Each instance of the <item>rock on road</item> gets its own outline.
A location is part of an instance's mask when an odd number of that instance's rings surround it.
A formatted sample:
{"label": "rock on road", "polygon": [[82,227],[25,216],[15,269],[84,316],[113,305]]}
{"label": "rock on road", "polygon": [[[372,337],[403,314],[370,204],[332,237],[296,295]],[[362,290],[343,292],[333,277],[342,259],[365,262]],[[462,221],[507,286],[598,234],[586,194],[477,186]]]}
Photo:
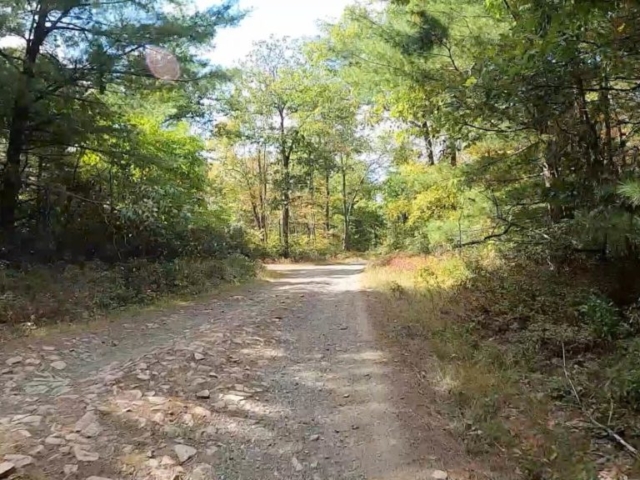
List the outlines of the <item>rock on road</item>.
{"label": "rock on road", "polygon": [[275,266],[273,280],[167,311],[146,313],[141,316],[3,343],[0,355],[0,463],[6,462],[1,478],[22,475],[52,479],[214,479],[235,480],[296,479],[327,480],[331,479],[414,480],[447,477],[447,472],[424,467],[412,450],[411,427],[402,422],[400,395],[396,390],[394,365],[375,340],[360,284],[363,264],[323,266]]}

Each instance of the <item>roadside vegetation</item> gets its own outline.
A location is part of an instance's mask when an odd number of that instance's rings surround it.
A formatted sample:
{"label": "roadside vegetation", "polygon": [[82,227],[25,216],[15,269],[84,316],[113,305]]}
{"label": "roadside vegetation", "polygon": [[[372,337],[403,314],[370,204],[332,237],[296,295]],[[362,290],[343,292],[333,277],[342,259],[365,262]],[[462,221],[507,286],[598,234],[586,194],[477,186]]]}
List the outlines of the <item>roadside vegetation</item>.
{"label": "roadside vegetation", "polygon": [[469,251],[429,256],[390,256],[376,261],[367,271],[365,285],[374,291],[368,305],[383,335],[402,348],[408,367],[414,369],[424,382],[439,393],[441,412],[450,419],[471,452],[488,458],[503,457],[506,465],[513,464],[523,478],[633,478],[639,467],[633,451],[639,426],[638,407],[638,308],[635,303],[622,308],[609,299],[618,293],[618,271],[603,272],[599,263],[587,258],[549,264],[546,260],[516,258],[488,246]]}

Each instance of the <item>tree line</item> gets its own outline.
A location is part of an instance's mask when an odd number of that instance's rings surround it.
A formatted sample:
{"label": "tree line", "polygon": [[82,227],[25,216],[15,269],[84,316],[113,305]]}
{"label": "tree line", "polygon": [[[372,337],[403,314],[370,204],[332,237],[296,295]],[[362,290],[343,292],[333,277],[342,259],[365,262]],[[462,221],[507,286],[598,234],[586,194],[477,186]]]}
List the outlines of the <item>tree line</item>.
{"label": "tree line", "polygon": [[[305,39],[271,39],[261,43],[233,70],[222,72],[196,53],[211,47],[217,29],[239,23],[243,14],[232,1],[202,10],[187,2],[76,2],[27,0],[4,9],[0,21],[0,79],[5,93],[0,101],[2,155],[0,217],[4,259],[30,255],[41,260],[95,258],[116,261],[133,257],[170,258],[185,254],[210,254],[241,248],[259,255],[329,254],[340,250],[407,249],[420,252],[505,240],[555,251],[584,251],[610,256],[633,256],[637,246],[637,206],[640,202],[640,187],[637,181],[637,5],[629,1],[539,2],[532,0],[401,0],[353,3],[337,22],[323,25],[321,36]],[[169,50],[179,63],[182,76],[176,81],[163,81],[152,76],[144,60],[151,47]]]}

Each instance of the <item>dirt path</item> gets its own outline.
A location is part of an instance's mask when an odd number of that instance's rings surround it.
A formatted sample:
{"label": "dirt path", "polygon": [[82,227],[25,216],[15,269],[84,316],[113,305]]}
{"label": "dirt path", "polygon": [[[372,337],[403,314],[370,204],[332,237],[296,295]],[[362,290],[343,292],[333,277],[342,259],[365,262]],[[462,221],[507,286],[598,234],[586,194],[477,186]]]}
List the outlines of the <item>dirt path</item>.
{"label": "dirt path", "polygon": [[[195,480],[338,479],[414,480],[446,477],[440,469],[459,462],[460,454],[442,431],[432,431],[426,440],[422,429],[405,399],[402,375],[377,343],[370,324],[359,279],[362,265],[274,267],[279,276],[267,285],[248,287],[235,294],[172,311],[54,335],[4,344],[0,353],[0,478],[43,479],[171,479],[186,478]],[[450,469],[449,478],[470,478],[453,473]]]}

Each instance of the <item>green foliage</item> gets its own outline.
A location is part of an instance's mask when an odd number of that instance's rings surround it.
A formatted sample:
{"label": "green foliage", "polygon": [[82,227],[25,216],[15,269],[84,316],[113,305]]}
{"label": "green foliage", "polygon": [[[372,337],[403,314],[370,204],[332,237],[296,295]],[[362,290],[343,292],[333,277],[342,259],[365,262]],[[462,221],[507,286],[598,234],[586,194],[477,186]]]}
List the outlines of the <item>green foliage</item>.
{"label": "green foliage", "polygon": [[215,173],[231,202],[236,219],[253,232],[254,242],[261,242],[259,249],[262,255],[298,258],[328,256],[340,250],[366,250],[380,242],[381,220],[373,200],[376,192],[375,177],[384,161],[386,147],[367,144],[371,139],[361,130],[358,119],[360,104],[353,89],[342,79],[324,65],[312,61],[311,47],[289,39],[273,39],[257,44],[235,76],[232,87],[218,109],[226,120],[217,127],[218,138],[211,146],[218,161]]}
{"label": "green foliage", "polygon": [[[242,15],[232,0],[200,10],[189,2],[168,0],[161,2],[14,2],[2,11],[0,37],[25,38],[13,47],[2,47],[0,54],[0,79],[4,91],[0,104],[0,138],[3,169],[0,175],[0,234],[3,244],[2,257],[12,261],[75,261],[96,258],[109,262],[135,257],[170,257],[196,253],[196,242],[183,241],[193,235],[188,230],[225,231],[224,213],[214,206],[201,139],[191,133],[190,119],[203,114],[202,101],[214,91],[220,77],[210,69],[199,53],[211,46],[217,29],[237,22]],[[165,48],[174,56],[184,81],[168,82],[153,77],[145,64],[145,55],[155,48]]]}
{"label": "green foliage", "polygon": [[640,403],[640,369],[638,366],[637,359],[640,352],[640,342],[637,338],[620,348],[620,354],[615,357],[606,373],[607,384],[607,391],[612,397],[616,403],[632,409],[638,412]]}
{"label": "green foliage", "polygon": [[608,341],[613,341],[620,335],[623,324],[619,313],[613,302],[606,298],[592,294],[587,299],[585,303],[578,308],[583,320],[592,330],[594,335],[600,339]]}

